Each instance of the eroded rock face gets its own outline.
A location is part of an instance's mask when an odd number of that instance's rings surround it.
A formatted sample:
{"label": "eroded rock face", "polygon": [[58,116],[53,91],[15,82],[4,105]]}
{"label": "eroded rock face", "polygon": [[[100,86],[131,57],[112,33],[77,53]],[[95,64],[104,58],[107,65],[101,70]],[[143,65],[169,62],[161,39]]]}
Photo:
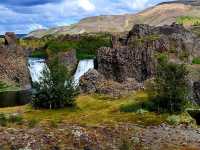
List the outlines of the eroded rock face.
{"label": "eroded rock face", "polygon": [[72,73],[76,68],[78,61],[76,57],[76,50],[72,49],[73,50],[70,50],[66,52],[61,52],[58,54],[59,58],[59,59],[63,65],[65,65],[67,67],[68,71]]}
{"label": "eroded rock face", "polygon": [[139,89],[143,88],[143,86],[142,84],[137,82],[133,79],[128,79],[122,83],[117,82],[112,80],[106,80],[106,78],[96,70],[94,69],[92,69],[82,76],[80,80],[80,84],[79,84],[81,92],[86,93],[94,93],[105,94],[110,96],[114,98],[118,98],[119,97],[124,96],[135,90],[139,90]]}
{"label": "eroded rock face", "polygon": [[24,89],[28,89],[31,87],[30,82],[30,75],[28,69],[27,59],[22,48],[21,47],[17,45],[17,39],[14,33],[6,33],[5,38],[5,44],[0,46],[0,80],[6,81],[10,83],[15,84],[19,86]]}
{"label": "eroded rock face", "polygon": [[131,31],[125,36],[112,37],[112,48],[100,48],[97,53],[98,71],[102,74],[107,78],[115,81],[122,82],[126,81],[129,78],[135,78],[137,81],[142,82],[147,79],[154,75],[156,61],[155,60],[155,54],[167,52],[169,56],[170,61],[178,63],[186,62],[187,63],[191,63],[193,57],[197,57],[200,56],[200,39],[192,33],[185,29],[180,25],[172,24],[171,26],[153,27],[146,25],[135,25]]}
{"label": "eroded rock face", "polygon": [[193,99],[196,103],[200,105],[200,81],[196,81],[198,82],[194,82],[193,87]]}

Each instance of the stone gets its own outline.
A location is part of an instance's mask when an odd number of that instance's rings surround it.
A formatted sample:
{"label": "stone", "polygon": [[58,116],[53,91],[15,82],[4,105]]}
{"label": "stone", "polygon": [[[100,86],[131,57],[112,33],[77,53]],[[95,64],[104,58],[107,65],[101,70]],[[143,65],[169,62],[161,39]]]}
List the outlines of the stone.
{"label": "stone", "polygon": [[193,88],[193,98],[194,102],[195,102],[200,105],[200,81],[196,81],[195,83],[194,81]]}
{"label": "stone", "polygon": [[72,50],[68,50],[67,52],[61,52],[58,54],[60,62],[65,66],[66,66],[69,72],[72,73],[74,72],[77,66],[78,61],[76,57],[76,50],[74,49],[70,49]]}
{"label": "stone", "polygon": [[6,32],[5,35],[4,39],[5,37],[5,45],[10,45],[8,46],[12,45],[16,45],[17,41],[17,38],[14,32]]}
{"label": "stone", "polygon": [[6,33],[5,38],[5,44],[0,46],[0,80],[5,81],[12,84],[19,86],[23,89],[30,89],[31,87],[30,74],[29,74],[27,58],[23,50],[20,46],[17,45],[17,42],[16,37],[14,33]]}
{"label": "stone", "polygon": [[104,47],[97,50],[97,60],[98,66],[97,70],[108,79],[113,80],[119,82],[123,82],[130,78],[134,78],[137,82],[142,82],[154,76],[155,68],[156,63],[155,54],[160,53],[167,53],[170,61],[177,63],[191,63],[193,58],[200,56],[200,38],[199,38],[191,32],[185,29],[183,26],[175,24],[162,26],[158,27],[154,27],[147,25],[138,24],[134,26],[132,30],[128,34],[124,35],[117,35],[113,36],[112,41],[112,47]]}
{"label": "stone", "polygon": [[128,80],[121,83],[112,80],[108,80],[101,74],[96,70],[94,69],[90,69],[88,72],[81,77],[79,85],[81,92],[86,93],[96,93],[108,95],[112,97],[113,98],[118,98],[127,95],[135,90],[143,89],[142,88],[142,84],[141,84],[137,82],[133,79],[128,79]]}

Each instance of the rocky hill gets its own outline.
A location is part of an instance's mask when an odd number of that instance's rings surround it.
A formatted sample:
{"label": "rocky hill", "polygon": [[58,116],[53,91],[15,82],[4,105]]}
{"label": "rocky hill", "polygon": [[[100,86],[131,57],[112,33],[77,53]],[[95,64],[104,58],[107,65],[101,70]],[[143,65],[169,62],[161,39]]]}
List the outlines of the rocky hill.
{"label": "rocky hill", "polygon": [[[178,18],[182,16],[186,16],[190,18],[191,19],[195,19],[199,17],[200,15],[200,4],[199,0],[178,0],[180,1],[167,2],[159,4],[153,7],[147,9],[139,13],[135,14],[116,15],[104,16],[98,16],[86,18],[82,20],[78,23],[68,26],[56,27],[48,30],[42,29],[34,31],[28,34],[29,38],[31,36],[40,38],[46,35],[51,34],[55,35],[64,34],[76,34],[87,33],[106,32],[110,32],[112,33],[117,32],[121,32],[130,31],[134,24],[148,24],[152,26],[156,26],[169,25],[177,21]],[[181,18],[181,21],[184,20],[184,18]]]}

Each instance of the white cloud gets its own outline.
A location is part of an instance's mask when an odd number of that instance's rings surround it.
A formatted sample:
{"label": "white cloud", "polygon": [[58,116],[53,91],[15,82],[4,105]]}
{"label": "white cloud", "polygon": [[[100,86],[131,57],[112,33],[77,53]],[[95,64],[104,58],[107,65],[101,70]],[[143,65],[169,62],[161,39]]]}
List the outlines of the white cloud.
{"label": "white cloud", "polygon": [[82,8],[87,11],[94,11],[95,9],[95,5],[89,0],[78,0],[78,6]]}
{"label": "white cloud", "polygon": [[63,25],[67,25],[78,22],[80,19],[91,16],[106,15],[112,15],[128,13],[134,13],[146,8],[154,4],[163,1],[167,0],[63,0],[56,3],[49,3],[38,5],[29,6],[29,7],[24,6],[8,5],[4,5],[0,3],[0,33],[8,31],[16,31],[19,33],[26,33],[36,29],[47,28]]}
{"label": "white cloud", "polygon": [[46,29],[46,27],[40,24],[30,24],[29,27],[30,32],[31,31],[39,29]]}

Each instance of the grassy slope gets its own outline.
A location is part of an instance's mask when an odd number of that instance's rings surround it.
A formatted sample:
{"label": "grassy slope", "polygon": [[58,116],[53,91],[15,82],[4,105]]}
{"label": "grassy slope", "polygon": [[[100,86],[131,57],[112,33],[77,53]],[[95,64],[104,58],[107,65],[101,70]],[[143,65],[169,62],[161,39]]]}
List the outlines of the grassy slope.
{"label": "grassy slope", "polygon": [[122,122],[126,123],[130,122],[131,123],[135,123],[143,125],[154,125],[162,123],[166,120],[167,114],[160,115],[153,113],[148,112],[143,114],[131,113],[120,112],[120,107],[127,104],[131,103],[135,103],[139,101],[147,99],[147,95],[143,92],[139,92],[122,99],[114,100],[109,100],[106,97],[97,95],[82,95],[77,98],[77,108],[72,109],[68,109],[50,110],[33,110],[29,105],[24,106],[8,108],[0,108],[0,113],[13,113],[17,112],[22,113],[24,119],[29,121],[36,120],[41,123],[52,122],[52,121],[57,122],[71,123],[76,124],[89,125],[110,124],[114,124]]}

